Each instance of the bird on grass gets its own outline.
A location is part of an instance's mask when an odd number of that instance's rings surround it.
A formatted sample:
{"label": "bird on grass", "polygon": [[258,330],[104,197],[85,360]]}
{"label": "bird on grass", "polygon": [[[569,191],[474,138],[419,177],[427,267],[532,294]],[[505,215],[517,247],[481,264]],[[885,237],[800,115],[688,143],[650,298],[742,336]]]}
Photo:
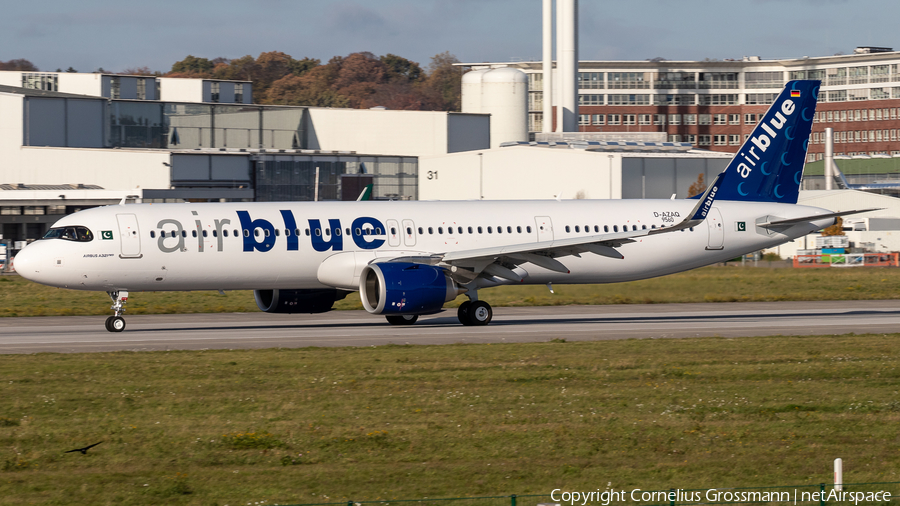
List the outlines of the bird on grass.
{"label": "bird on grass", "polygon": [[103,441],[81,448],[70,450],[63,453],[81,452],[82,454],[86,454],[89,449],[102,443]]}

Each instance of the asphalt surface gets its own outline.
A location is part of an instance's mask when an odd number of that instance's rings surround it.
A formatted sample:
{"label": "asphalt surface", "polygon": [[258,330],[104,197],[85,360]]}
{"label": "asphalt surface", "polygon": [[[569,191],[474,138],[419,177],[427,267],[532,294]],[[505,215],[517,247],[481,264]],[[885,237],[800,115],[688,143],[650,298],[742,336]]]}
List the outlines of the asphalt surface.
{"label": "asphalt surface", "polygon": [[384,318],[359,311],[337,311],[315,315],[291,315],[256,313],[197,314],[181,315],[126,315],[127,328],[120,334],[105,331],[103,316],[10,318],[0,318],[0,353],[72,352],[225,349],[325,346],[366,346],[392,344],[418,344],[540,342],[558,338],[569,340],[605,340],[635,338],[679,338],[703,336],[742,337],[777,335],[836,335],[852,333],[900,333],[900,301],[856,301],[570,306],[514,308],[495,308],[492,323],[486,327],[465,327],[459,324],[454,310],[420,318],[413,326],[390,326]]}

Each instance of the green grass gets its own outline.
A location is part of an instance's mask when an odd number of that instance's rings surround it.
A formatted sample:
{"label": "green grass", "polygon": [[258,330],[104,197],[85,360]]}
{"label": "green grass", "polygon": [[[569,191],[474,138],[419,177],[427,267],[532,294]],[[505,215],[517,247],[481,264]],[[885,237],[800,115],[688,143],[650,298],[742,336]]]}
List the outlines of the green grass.
{"label": "green grass", "polygon": [[[603,285],[554,285],[555,295],[544,286],[505,286],[482,290],[479,296],[495,306],[516,306],[594,304],[819,300],[864,300],[900,298],[900,268],[833,268],[811,269],[774,268],[707,267],[673,275],[640,281]],[[32,283],[17,276],[1,276],[0,281],[0,316],[86,315],[111,314],[109,297],[104,293],[58,289]],[[127,314],[234,312],[258,311],[251,291],[235,291],[221,295],[215,292],[132,292],[128,302]],[[363,309],[358,296],[354,294],[335,304],[335,309]],[[447,306],[454,307],[466,299],[461,297]]]}
{"label": "green grass", "polygon": [[[283,349],[230,351],[7,355],[0,363],[0,504],[210,504],[297,503],[376,499],[549,493],[551,489],[590,490],[607,487],[652,489],[779,485],[829,482],[833,458],[843,457],[846,482],[899,481],[900,355],[896,335],[720,338],[522,344]],[[103,440],[87,454],[61,453]]]}

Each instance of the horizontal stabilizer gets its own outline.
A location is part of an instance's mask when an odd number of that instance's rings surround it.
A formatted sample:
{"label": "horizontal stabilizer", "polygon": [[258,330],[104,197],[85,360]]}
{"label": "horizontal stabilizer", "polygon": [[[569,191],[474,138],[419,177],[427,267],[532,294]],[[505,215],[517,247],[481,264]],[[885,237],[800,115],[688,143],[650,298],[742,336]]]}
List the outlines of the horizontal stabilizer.
{"label": "horizontal stabilizer", "polygon": [[799,223],[814,221],[827,218],[831,218],[880,210],[884,208],[870,208],[872,209],[857,210],[807,216],[803,217],[787,219],[778,219],[757,224],[757,226],[766,227],[788,226]]}

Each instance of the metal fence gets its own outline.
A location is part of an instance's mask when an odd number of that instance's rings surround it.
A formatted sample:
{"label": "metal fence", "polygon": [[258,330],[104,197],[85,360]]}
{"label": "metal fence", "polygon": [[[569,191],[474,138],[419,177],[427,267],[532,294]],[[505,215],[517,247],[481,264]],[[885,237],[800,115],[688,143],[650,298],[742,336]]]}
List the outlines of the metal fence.
{"label": "metal fence", "polygon": [[464,506],[604,506],[617,505],[640,506],[696,506],[703,505],[776,503],[834,505],[844,504],[865,505],[885,505],[900,497],[900,482],[873,482],[869,483],[846,483],[840,486],[822,483],[816,484],[758,487],[731,487],[721,488],[644,490],[639,488],[582,490],[557,489],[547,494],[508,495],[475,497],[367,500],[349,500],[337,502],[291,504],[282,506],[361,506],[368,505],[391,506]]}

